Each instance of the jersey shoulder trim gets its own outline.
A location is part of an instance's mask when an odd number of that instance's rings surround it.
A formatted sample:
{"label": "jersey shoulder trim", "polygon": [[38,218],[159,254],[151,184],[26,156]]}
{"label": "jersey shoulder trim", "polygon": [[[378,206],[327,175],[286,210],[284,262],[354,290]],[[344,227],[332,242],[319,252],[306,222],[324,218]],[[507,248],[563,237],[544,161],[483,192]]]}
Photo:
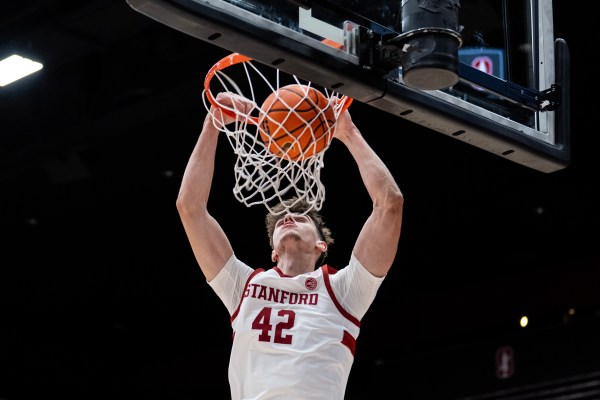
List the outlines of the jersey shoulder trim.
{"label": "jersey shoulder trim", "polygon": [[[324,265],[321,267],[323,275],[323,278],[325,285],[330,297],[334,303],[338,311],[347,319],[360,328],[361,324],[359,320],[348,312],[339,302],[334,291],[329,278],[330,274],[330,270],[332,268],[326,265]],[[333,269],[334,271],[337,272],[337,270]]]}
{"label": "jersey shoulder trim", "polygon": [[244,298],[244,294],[249,284],[249,283],[253,278],[254,277],[260,273],[264,272],[265,270],[261,268],[257,268],[259,269],[255,269],[245,282],[244,289],[238,302],[238,304],[235,311],[231,316],[230,318],[230,322],[233,323],[239,312],[242,302]]}

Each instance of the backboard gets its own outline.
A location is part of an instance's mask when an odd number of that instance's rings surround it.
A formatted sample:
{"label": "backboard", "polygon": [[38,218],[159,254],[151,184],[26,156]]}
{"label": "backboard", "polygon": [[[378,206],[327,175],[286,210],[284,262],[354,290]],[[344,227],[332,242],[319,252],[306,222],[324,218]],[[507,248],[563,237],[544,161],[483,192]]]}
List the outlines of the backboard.
{"label": "backboard", "polygon": [[261,63],[332,89],[353,99],[446,135],[515,163],[546,173],[563,169],[570,164],[570,72],[568,47],[564,40],[554,37],[552,0],[478,0],[460,1],[414,0],[391,1],[321,0],[272,1],[254,0],[126,0],[133,9],[159,22],[221,48],[247,56]]}

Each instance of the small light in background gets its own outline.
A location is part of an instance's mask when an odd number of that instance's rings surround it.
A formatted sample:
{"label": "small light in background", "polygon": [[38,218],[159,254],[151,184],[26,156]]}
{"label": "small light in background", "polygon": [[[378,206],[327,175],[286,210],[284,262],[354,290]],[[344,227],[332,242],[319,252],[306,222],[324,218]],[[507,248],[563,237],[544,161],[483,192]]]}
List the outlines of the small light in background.
{"label": "small light in background", "polygon": [[520,326],[524,328],[528,325],[528,317],[526,316],[522,316],[520,320]]}
{"label": "small light in background", "polygon": [[41,63],[16,55],[12,55],[0,61],[0,86],[5,86],[13,82],[31,74],[43,68]]}
{"label": "small light in background", "polygon": [[572,317],[574,317],[576,313],[576,310],[573,308],[569,308],[566,314],[563,315],[563,323],[569,323]]}

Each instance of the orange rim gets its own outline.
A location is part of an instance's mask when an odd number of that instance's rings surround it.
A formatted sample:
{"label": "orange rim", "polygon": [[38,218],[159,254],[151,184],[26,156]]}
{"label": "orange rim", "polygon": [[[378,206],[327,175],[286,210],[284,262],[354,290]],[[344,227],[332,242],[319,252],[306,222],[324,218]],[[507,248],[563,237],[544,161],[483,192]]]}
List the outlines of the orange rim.
{"label": "orange rim", "polygon": [[[226,114],[233,118],[236,117],[235,113],[220,106],[220,105],[214,98],[210,90],[210,82],[216,73],[228,67],[248,61],[252,61],[252,58],[237,53],[233,53],[224,57],[216,63],[213,66],[208,72],[205,78],[204,83],[205,92],[208,100],[212,105],[222,110]],[[344,95],[336,102],[340,103],[343,102],[342,108],[342,112],[346,110],[350,106],[354,99]],[[251,117],[250,119],[253,123],[258,124],[258,117]]]}

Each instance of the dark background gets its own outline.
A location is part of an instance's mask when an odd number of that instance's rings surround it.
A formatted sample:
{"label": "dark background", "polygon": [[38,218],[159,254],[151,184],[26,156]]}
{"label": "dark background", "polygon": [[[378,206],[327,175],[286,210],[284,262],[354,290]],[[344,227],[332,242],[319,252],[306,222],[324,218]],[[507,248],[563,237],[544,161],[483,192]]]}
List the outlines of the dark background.
{"label": "dark background", "polygon": [[[205,73],[227,52],[162,25],[134,11],[123,1],[84,1],[4,1],[0,7],[0,51],[6,56],[11,47],[42,56],[45,68],[31,77],[0,89],[0,308],[0,398],[14,400],[58,396],[63,398],[228,399],[227,368],[231,332],[227,311],[205,282],[190,249],[175,208],[180,179],[206,114],[201,95]],[[591,14],[568,18],[567,5],[555,2],[555,36],[566,39],[572,60],[572,162],[566,169],[549,174],[535,171],[356,102],[350,107],[355,122],[394,174],[406,197],[402,238],[396,262],[365,318],[346,398],[451,399],[501,390],[524,390],[525,385],[561,385],[565,378],[597,376],[600,369],[598,338],[600,313],[598,236],[597,130],[594,126],[594,67],[588,62],[589,42],[581,32]],[[335,238],[328,263],[339,268],[347,262],[353,242],[371,206],[351,159],[341,144],[334,142],[327,154],[322,178],[327,191],[323,212]],[[224,139],[220,144],[210,210],[223,225],[239,257],[254,266],[270,267],[270,252],[263,226],[264,208],[246,208],[232,196],[234,155]],[[495,351],[502,346],[511,346],[515,355],[515,374],[501,381],[495,375]],[[531,325],[522,330],[517,323],[526,313]]]}

